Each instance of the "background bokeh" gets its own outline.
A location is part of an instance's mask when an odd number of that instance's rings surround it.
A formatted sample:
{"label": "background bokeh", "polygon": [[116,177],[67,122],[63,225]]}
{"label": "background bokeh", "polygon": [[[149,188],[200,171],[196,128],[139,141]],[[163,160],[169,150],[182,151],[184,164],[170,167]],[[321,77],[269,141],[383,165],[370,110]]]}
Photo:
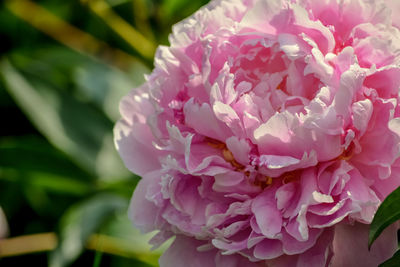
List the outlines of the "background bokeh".
{"label": "background bokeh", "polygon": [[157,266],[157,260],[164,247],[151,251],[147,242],[152,235],[142,235],[133,227],[127,217],[127,209],[131,195],[139,178],[126,170],[114,148],[112,137],[113,124],[119,119],[118,104],[121,97],[144,81],[144,74],[151,72],[156,47],[161,44],[167,45],[172,25],[189,15],[207,2],[207,0],[8,0],[0,2],[0,208],[0,258],[0,266],[127,266]]}

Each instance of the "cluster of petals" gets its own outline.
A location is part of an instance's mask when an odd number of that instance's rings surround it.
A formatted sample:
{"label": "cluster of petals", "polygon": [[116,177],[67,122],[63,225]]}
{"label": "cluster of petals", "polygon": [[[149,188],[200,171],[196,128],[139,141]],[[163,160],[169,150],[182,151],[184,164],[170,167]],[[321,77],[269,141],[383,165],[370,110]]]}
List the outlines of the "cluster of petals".
{"label": "cluster of petals", "polygon": [[115,127],[115,144],[127,167],[142,178],[135,190],[130,207],[130,218],[144,232],[159,230],[151,241],[156,247],[175,235],[175,241],[160,259],[160,266],[375,266],[392,255],[397,246],[394,226],[385,232],[369,252],[367,248],[368,226],[382,200],[400,185],[400,109],[399,104],[400,70],[400,3],[396,0],[214,0],[190,17],[174,26],[169,47],[159,46],[155,59],[155,68],[142,86],[133,90],[122,101],[120,107],[122,118]]}

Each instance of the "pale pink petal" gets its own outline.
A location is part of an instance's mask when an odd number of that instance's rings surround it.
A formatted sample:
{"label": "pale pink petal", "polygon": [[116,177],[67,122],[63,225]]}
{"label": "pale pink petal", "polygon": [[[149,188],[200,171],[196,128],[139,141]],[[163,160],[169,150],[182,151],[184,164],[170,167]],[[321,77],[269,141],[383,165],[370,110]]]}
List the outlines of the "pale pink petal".
{"label": "pale pink petal", "polygon": [[215,250],[203,251],[202,252],[198,251],[198,247],[204,245],[204,242],[188,237],[180,235],[181,236],[177,236],[172,244],[163,254],[159,259],[159,263],[161,267],[186,267],[190,266],[195,267],[203,267],[207,266],[212,267],[216,267],[215,260],[216,253]]}
{"label": "pale pink petal", "polygon": [[160,224],[159,218],[160,214],[159,207],[157,207],[155,203],[148,199],[148,187],[158,181],[160,181],[161,173],[157,171],[152,173],[149,173],[143,177],[136,187],[129,208],[129,217],[139,229],[143,232],[147,232],[155,230],[155,226]]}
{"label": "pale pink petal", "polygon": [[397,235],[397,224],[391,226],[383,232],[381,236],[375,241],[370,250],[368,250],[368,236],[369,226],[361,223],[357,223],[354,225],[338,224],[335,228],[335,232],[333,244],[333,253],[334,253],[331,265],[332,267],[353,266],[358,266],[373,267],[377,266],[392,256],[397,249],[397,239],[392,237]]}
{"label": "pale pink petal", "polygon": [[255,215],[256,220],[259,227],[263,235],[269,238],[274,238],[281,231],[282,225],[282,219],[279,211],[276,206],[276,204],[272,201],[275,195],[271,194],[262,194],[257,197],[254,201],[252,205],[252,210]]}

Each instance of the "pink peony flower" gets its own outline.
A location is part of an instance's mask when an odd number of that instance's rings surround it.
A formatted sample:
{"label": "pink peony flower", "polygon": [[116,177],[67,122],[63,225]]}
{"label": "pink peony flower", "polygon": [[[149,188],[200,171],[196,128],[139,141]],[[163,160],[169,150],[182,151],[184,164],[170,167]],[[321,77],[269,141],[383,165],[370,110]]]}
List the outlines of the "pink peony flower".
{"label": "pink peony flower", "polygon": [[123,118],[115,126],[115,143],[127,167],[142,178],[134,193],[130,208],[130,218],[144,232],[159,230],[152,242],[156,247],[172,236],[176,236],[172,245],[160,259],[160,266],[327,266],[375,266],[391,256],[397,247],[396,227],[389,228],[368,252],[367,246],[368,225],[382,200],[400,184],[400,110],[399,106],[400,70],[400,12],[397,0],[215,0],[184,21],[175,25],[169,47],[159,46],[155,60],[155,69],[142,86],[134,90],[122,100],[120,110]]}

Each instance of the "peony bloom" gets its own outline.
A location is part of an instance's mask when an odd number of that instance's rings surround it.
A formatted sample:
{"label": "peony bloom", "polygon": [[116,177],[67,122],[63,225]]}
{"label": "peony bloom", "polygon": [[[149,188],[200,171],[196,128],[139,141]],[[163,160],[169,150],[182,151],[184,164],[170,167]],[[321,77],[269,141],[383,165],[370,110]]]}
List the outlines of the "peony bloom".
{"label": "peony bloom", "polygon": [[134,90],[122,100],[120,107],[122,118],[115,127],[115,144],[127,167],[142,178],[134,193],[130,208],[130,218],[144,232],[159,230],[151,242],[156,246],[175,235],[175,241],[160,259],[160,266],[182,267],[191,266],[375,266],[391,256],[397,247],[395,226],[385,232],[369,252],[367,248],[368,225],[382,200],[400,184],[400,109],[399,104],[400,72],[400,8],[397,0],[215,0],[184,21],[175,25],[170,39],[171,47],[159,47],[155,60],[155,69],[142,86]]}

